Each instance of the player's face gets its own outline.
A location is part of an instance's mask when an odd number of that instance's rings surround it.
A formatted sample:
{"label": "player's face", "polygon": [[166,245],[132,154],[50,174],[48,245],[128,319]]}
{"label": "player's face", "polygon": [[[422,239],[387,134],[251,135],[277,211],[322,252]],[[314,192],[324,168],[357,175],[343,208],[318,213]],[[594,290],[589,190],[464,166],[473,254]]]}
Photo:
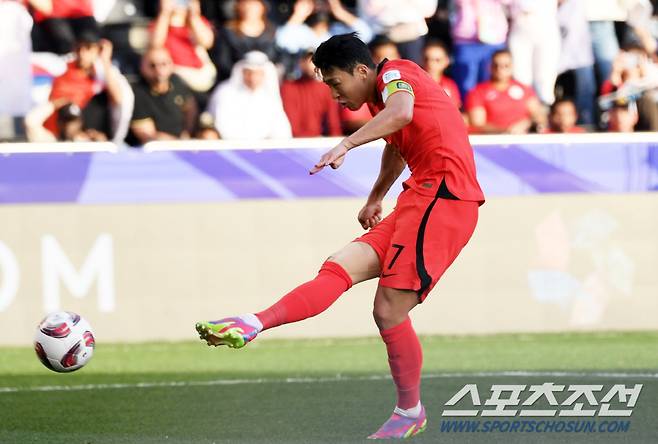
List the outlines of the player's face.
{"label": "player's face", "polygon": [[340,105],[354,111],[357,110],[366,102],[368,95],[367,77],[368,69],[365,65],[357,65],[351,74],[342,70],[334,68],[330,70],[322,72],[322,80],[330,87],[332,96]]}

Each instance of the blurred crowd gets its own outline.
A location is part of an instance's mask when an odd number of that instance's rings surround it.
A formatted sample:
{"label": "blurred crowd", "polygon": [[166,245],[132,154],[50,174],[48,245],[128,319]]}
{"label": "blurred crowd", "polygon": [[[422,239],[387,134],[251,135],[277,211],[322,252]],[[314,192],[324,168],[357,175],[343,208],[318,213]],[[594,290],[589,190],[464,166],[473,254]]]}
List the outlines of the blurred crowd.
{"label": "blurred crowd", "polygon": [[332,35],[355,31],[369,46],[376,62],[404,57],[421,65],[459,108],[471,133],[499,134],[658,131],[658,21],[654,15],[655,1],[639,0],[293,0],[0,0],[0,140],[57,141],[112,141],[138,147],[152,140],[195,139],[257,139],[343,135],[353,132],[372,117],[365,106],[358,110],[341,109],[317,76],[310,57],[317,46]]}

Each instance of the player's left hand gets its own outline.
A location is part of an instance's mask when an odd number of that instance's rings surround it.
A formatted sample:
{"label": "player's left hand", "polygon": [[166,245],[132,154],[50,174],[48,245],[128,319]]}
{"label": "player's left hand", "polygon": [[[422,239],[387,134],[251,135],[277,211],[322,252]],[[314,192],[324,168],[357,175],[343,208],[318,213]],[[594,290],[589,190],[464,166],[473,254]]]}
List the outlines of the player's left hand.
{"label": "player's left hand", "polygon": [[340,167],[344,161],[346,152],[348,151],[347,145],[346,147],[343,140],[337,146],[333,148],[329,151],[325,153],[309,172],[311,175],[315,174],[320,171],[326,166],[331,166],[331,168],[336,169]]}
{"label": "player's left hand", "polygon": [[363,229],[368,229],[372,228],[376,225],[381,221],[382,211],[382,205],[381,201],[376,201],[374,202],[369,202],[363,207],[359,213],[357,218]]}

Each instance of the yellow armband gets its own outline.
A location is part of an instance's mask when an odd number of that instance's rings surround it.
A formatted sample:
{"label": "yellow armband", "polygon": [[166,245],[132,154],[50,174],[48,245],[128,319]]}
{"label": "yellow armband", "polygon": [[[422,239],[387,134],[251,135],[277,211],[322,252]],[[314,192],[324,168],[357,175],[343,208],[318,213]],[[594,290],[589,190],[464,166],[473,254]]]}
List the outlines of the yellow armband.
{"label": "yellow armband", "polygon": [[382,101],[385,103],[389,96],[397,92],[402,91],[406,92],[414,96],[413,89],[410,84],[402,80],[395,80],[386,84],[382,92]]}

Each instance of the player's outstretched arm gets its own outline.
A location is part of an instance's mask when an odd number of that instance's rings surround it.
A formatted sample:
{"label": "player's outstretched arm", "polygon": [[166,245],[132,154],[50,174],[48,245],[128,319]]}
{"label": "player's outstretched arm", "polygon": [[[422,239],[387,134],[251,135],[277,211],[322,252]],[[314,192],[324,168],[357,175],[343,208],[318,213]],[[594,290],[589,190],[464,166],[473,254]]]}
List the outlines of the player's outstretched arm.
{"label": "player's outstretched arm", "polygon": [[405,168],[406,163],[400,154],[397,147],[390,144],[386,144],[382,156],[380,171],[369,195],[366,203],[358,215],[358,220],[364,229],[368,229],[373,227],[380,222],[382,213],[382,200],[392,185]]}
{"label": "player's outstretched arm", "polygon": [[335,147],[323,155],[310,171],[310,174],[314,174],[320,171],[326,166],[330,166],[334,169],[338,168],[343,162],[345,154],[351,149],[389,135],[401,129],[412,121],[413,116],[414,96],[409,93],[403,92],[393,94],[389,96],[385,104],[385,108],[356,132],[345,138]]}

